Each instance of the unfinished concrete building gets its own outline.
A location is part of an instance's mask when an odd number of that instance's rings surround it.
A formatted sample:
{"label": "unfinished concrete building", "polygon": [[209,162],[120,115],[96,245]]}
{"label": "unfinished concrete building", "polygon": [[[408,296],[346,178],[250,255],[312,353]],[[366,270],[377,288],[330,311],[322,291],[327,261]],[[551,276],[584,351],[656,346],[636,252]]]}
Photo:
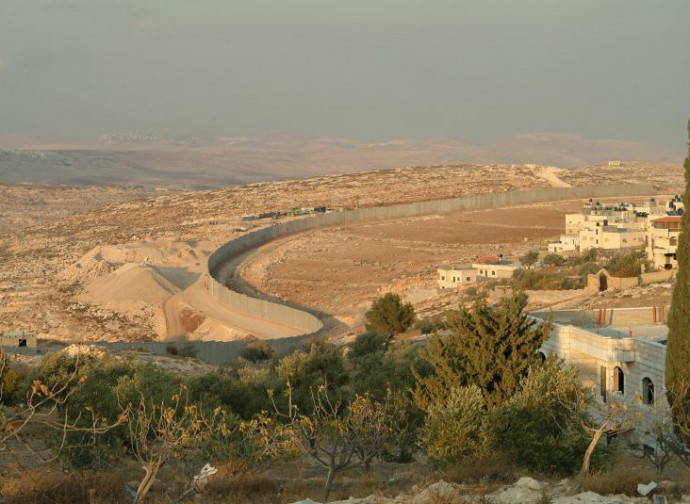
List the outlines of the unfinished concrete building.
{"label": "unfinished concrete building", "polygon": [[665,389],[665,371],[666,340],[668,329],[665,323],[669,312],[669,306],[658,305],[644,308],[543,311],[533,312],[532,316],[539,320],[553,319],[553,328],[549,340],[540,348],[544,356],[552,354],[578,366],[583,384],[593,388],[599,405],[603,407],[610,402],[626,403],[636,414],[637,434],[644,440],[644,434],[654,423],[667,418],[668,412]]}

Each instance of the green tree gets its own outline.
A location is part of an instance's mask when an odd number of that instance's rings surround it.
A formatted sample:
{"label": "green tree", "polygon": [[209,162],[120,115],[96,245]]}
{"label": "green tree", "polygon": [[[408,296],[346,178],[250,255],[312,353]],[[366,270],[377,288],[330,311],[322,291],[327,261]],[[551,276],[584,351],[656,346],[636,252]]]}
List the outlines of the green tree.
{"label": "green tree", "polygon": [[[302,412],[310,413],[314,403],[311,399],[312,391],[324,386],[330,397],[345,402],[350,396],[348,388],[349,376],[346,369],[345,362],[341,349],[330,343],[318,339],[307,346],[304,351],[297,351],[284,357],[279,361],[276,371],[283,384],[288,383],[291,389],[292,399]],[[286,399],[280,394],[276,394],[276,400]],[[284,404],[278,404],[283,408],[288,407]],[[282,391],[278,387],[275,392]]]}
{"label": "green tree", "polygon": [[[690,357],[690,210],[690,180],[690,141],[689,152],[684,164],[685,174],[685,190],[683,196],[683,201],[686,209],[682,217],[682,232],[679,238],[677,253],[678,271],[672,301],[672,309],[668,321],[669,330],[667,342],[666,363],[665,369],[669,403],[674,414],[674,418],[677,423],[681,422],[687,424],[679,426],[685,429],[690,428],[687,411],[690,407],[690,367],[688,363]],[[688,134],[690,139],[690,120],[688,126]]]}
{"label": "green tree", "polygon": [[397,333],[403,332],[409,328],[415,319],[415,312],[410,302],[403,304],[400,296],[392,293],[386,293],[385,295],[377,299],[373,302],[371,308],[365,313],[366,325],[368,330],[374,331],[386,336],[391,337]]}
{"label": "green tree", "polygon": [[539,258],[539,252],[531,250],[519,258],[520,263],[524,266],[529,269],[536,264]]}
{"label": "green tree", "polygon": [[362,357],[380,352],[385,353],[385,352],[389,345],[390,341],[387,337],[374,331],[367,331],[355,337],[357,338],[349,345],[349,351],[347,355],[349,360],[354,361]]}
{"label": "green tree", "polygon": [[610,258],[606,265],[606,267],[610,274],[615,277],[634,277],[639,276],[642,272],[642,266],[649,267],[649,262],[646,257],[645,252],[641,251],[634,251],[629,253],[617,254]]}
{"label": "green tree", "polygon": [[382,456],[386,460],[398,462],[409,462],[413,459],[412,455],[415,450],[418,431],[424,419],[424,414],[414,403],[410,391],[414,389],[416,382],[412,370],[412,366],[419,367],[424,364],[419,362],[420,346],[406,341],[391,343],[387,337],[368,332],[356,338],[347,357],[352,367],[350,385],[354,393],[358,395],[368,394],[375,400],[381,402],[389,400],[396,405],[397,413],[395,420],[396,439],[394,443],[389,444]]}
{"label": "green tree", "polygon": [[477,299],[470,309],[462,308],[450,315],[447,323],[451,334],[431,337],[423,357],[434,370],[428,377],[417,376],[418,382],[415,399],[421,409],[428,410],[429,406],[447,395],[447,391],[459,386],[476,385],[481,389],[487,405],[491,408],[503,402],[517,391],[521,380],[539,360],[536,352],[549,335],[551,327],[549,323],[536,323],[523,312],[528,298],[523,292],[504,297],[496,306],[490,306],[484,298]]}
{"label": "green tree", "polygon": [[276,413],[285,420],[292,430],[296,445],[304,454],[308,454],[314,462],[328,470],[324,488],[324,500],[327,500],[335,477],[338,473],[350,470],[362,465],[367,466],[373,458],[381,454],[387,445],[395,436],[392,420],[396,417],[395,406],[387,401],[383,403],[373,400],[369,394],[358,396],[348,405],[329,397],[327,390],[323,386],[311,391],[310,396],[312,403],[309,414],[303,414],[291,398],[292,389],[288,386],[287,391],[289,399],[287,411],[283,412],[276,406]]}
{"label": "green tree", "polygon": [[449,463],[457,463],[466,458],[481,455],[487,446],[487,439],[485,435],[486,425],[486,416],[485,404],[482,392],[477,386],[472,385],[464,387],[455,387],[448,392],[447,398],[432,405],[429,409],[419,439],[420,444],[426,451],[430,461],[437,467]]}
{"label": "green tree", "polygon": [[556,253],[548,253],[542,260],[542,264],[545,266],[561,266],[567,262],[563,257]]}
{"label": "green tree", "polygon": [[489,422],[490,438],[494,448],[503,451],[517,464],[531,470],[546,473],[564,475],[575,473],[580,467],[591,438],[586,427],[591,424],[588,411],[592,398],[591,390],[581,384],[576,367],[564,365],[561,361],[550,360],[543,366],[532,370],[522,381],[520,390],[502,405],[493,411]]}

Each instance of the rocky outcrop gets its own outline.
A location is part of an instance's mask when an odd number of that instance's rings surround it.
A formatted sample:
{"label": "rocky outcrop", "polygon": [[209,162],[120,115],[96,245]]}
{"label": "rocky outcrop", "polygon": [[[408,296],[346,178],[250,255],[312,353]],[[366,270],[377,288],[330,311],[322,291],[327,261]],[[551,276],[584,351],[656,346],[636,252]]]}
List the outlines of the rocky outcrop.
{"label": "rocky outcrop", "polygon": [[[449,503],[472,503],[489,502],[493,504],[536,504],[547,502],[554,504],[641,504],[650,502],[647,498],[637,497],[630,497],[623,495],[602,496],[593,492],[575,493],[575,486],[568,480],[563,480],[557,484],[551,485],[537,481],[529,477],[522,477],[515,484],[504,487],[492,493],[483,494],[475,487],[446,482],[441,480],[422,489],[415,487],[410,495],[402,494],[394,498],[390,498],[373,495],[363,498],[351,498],[344,500],[331,502],[330,504],[436,504],[440,502]],[[293,504],[320,504],[307,499]]]}

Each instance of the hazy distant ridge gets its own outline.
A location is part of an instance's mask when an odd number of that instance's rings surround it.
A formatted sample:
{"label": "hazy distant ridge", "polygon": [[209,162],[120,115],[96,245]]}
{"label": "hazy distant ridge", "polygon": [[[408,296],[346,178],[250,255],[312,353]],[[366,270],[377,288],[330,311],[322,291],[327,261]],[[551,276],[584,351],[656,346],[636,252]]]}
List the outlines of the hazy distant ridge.
{"label": "hazy distant ridge", "polygon": [[601,139],[595,140],[564,134],[527,134],[485,144],[478,144],[451,137],[426,140],[399,139],[377,142],[345,138],[312,137],[289,134],[266,134],[254,137],[192,138],[173,138],[150,133],[133,132],[102,136],[98,142],[77,144],[46,144],[36,140],[0,139],[0,183],[135,185],[188,188],[218,187],[227,185],[329,174],[414,166],[453,164],[520,164],[529,163],[569,168],[604,163],[610,160],[630,160],[680,163],[682,156],[663,147],[618,140]]}

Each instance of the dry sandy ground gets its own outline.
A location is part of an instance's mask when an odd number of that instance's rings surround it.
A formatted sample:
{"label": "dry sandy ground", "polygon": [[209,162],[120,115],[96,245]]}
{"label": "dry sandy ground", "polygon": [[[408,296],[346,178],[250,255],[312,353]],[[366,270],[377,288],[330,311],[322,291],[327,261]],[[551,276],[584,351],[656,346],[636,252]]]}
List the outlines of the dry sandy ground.
{"label": "dry sandy ground", "polygon": [[24,185],[0,185],[0,233],[11,232],[27,227],[52,221],[100,207],[121,203],[129,200],[147,197],[157,193],[151,189],[119,187],[97,187],[91,186],[71,187]]}
{"label": "dry sandy ground", "polygon": [[[270,225],[270,221],[243,222],[240,216],[299,206],[368,206],[554,186],[562,178],[572,185],[584,185],[597,180],[596,170],[568,171],[533,166],[485,165],[408,168],[251,185],[220,190],[169,194],[147,199],[134,200],[0,236],[0,330],[30,330],[47,339],[80,340],[156,340],[185,331],[204,339],[229,339],[290,333],[290,328],[237,327],[227,320],[238,315],[223,311],[199,295],[200,271],[208,255],[221,244],[247,231],[253,225]],[[356,323],[361,307],[383,290],[403,292],[420,303],[431,296],[436,267],[491,253],[517,254],[561,233],[564,207],[545,214],[546,207],[537,206],[532,209],[500,210],[414,219],[404,222],[372,224],[353,229],[326,230],[270,245],[278,250],[274,259],[248,263],[248,279],[271,294],[337,314],[346,323]],[[645,165],[661,189],[683,180],[681,167]],[[627,165],[617,172],[607,171],[607,181],[624,182],[629,174]],[[111,295],[111,286],[126,286],[127,295]],[[118,270],[126,263],[140,265],[130,270]],[[678,192],[679,186],[659,192]]]}
{"label": "dry sandy ground", "polygon": [[[262,247],[240,266],[240,275],[254,289],[291,302],[316,308],[348,324],[357,325],[373,299],[388,291],[400,293],[408,297],[418,309],[451,307],[458,302],[457,294],[442,293],[440,297],[436,291],[437,268],[470,263],[478,257],[502,253],[507,257],[515,258],[532,249],[543,249],[546,243],[564,231],[564,214],[581,209],[582,200],[478,211],[464,211],[425,217],[327,229],[283,239]],[[551,298],[551,302],[574,302],[588,298],[580,291],[567,291]]]}

